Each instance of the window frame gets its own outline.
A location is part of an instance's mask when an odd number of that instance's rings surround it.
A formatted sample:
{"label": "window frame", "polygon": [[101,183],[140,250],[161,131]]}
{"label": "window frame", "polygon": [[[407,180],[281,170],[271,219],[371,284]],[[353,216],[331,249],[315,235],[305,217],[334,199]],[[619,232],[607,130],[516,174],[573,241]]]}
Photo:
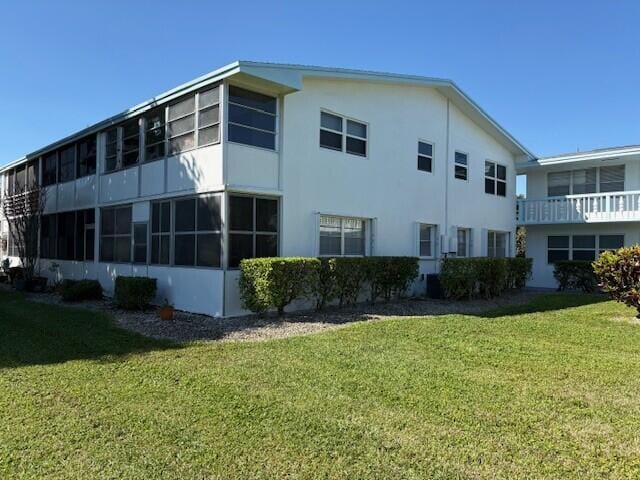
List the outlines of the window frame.
{"label": "window frame", "polygon": [[[228,192],[226,200],[226,208],[227,230],[225,238],[227,241],[225,246],[226,255],[224,255],[225,259],[225,265],[227,270],[238,270],[240,266],[230,266],[231,239],[231,235],[252,235],[252,246],[253,256],[248,258],[261,258],[256,256],[256,240],[258,235],[269,236],[276,236],[276,256],[281,257],[281,235],[282,223],[281,206],[282,202],[280,197],[264,195],[254,195],[246,193],[234,192]],[[231,197],[243,197],[252,199],[253,218],[252,219],[252,231],[232,229],[231,222]],[[257,230],[257,199],[271,200],[277,202],[277,218],[278,224],[275,232],[262,230]]]}
{"label": "window frame", "polygon": [[[508,167],[505,165],[491,160],[485,159],[485,165],[484,174],[485,186],[484,190],[486,195],[492,195],[498,197],[507,198],[508,174]],[[505,168],[505,179],[500,179],[498,175],[498,166]],[[487,180],[488,180],[493,182],[493,192],[487,192],[486,185],[487,187]],[[488,164],[492,165],[494,173],[493,176],[487,175],[487,166]],[[504,195],[498,194],[498,184],[500,183],[504,184]]]}
{"label": "window frame", "polygon": [[[558,170],[547,172],[546,177],[547,198],[563,198],[569,195],[591,195],[603,193],[624,192],[627,184],[627,171],[626,164],[611,165],[599,165],[590,167],[570,169],[571,170]],[[602,177],[601,175],[602,169],[611,168],[615,167],[622,167],[623,171],[622,184],[622,190],[616,190],[610,191],[602,189]],[[576,172],[586,171],[594,168],[596,174],[595,179],[595,191],[590,193],[575,193],[575,187],[576,185],[574,180]],[[569,174],[569,190],[567,194],[555,195],[549,195],[550,182],[549,179],[551,174],[562,174]],[[617,183],[615,182],[603,182],[606,183]]]}
{"label": "window frame", "polygon": [[[225,134],[226,142],[231,144],[240,145],[251,148],[255,148],[271,152],[279,152],[280,124],[280,97],[271,93],[265,93],[265,91],[232,83],[225,85],[225,121],[226,125]],[[231,105],[274,117],[274,132],[268,130],[234,122],[229,119],[229,113]],[[230,90],[232,87],[265,96],[270,97],[275,99],[275,114],[267,111],[234,102],[231,99]],[[229,134],[232,125],[238,127],[274,135],[274,149],[267,147],[239,142],[230,139]]]}
{"label": "window frame", "polygon": [[[509,258],[510,250],[510,237],[509,232],[496,230],[487,230],[487,257],[492,258]],[[504,236],[505,240],[504,255],[503,257],[499,257],[495,254],[498,252],[497,246],[498,242],[497,241],[498,235]],[[494,238],[493,247],[493,252],[491,252],[489,239],[492,234]]]}
{"label": "window frame", "polygon": [[[320,108],[320,120],[318,132],[318,144],[320,148],[326,149],[351,155],[362,158],[369,158],[370,128],[370,123],[326,109]],[[323,130],[335,134],[341,134],[341,148],[339,149],[322,144],[320,132]],[[342,119],[342,131],[338,131],[330,128],[322,126],[322,114],[324,113]],[[365,151],[364,155],[357,153],[347,151],[347,138],[352,138],[360,141],[364,141],[365,145]],[[363,125],[366,129],[366,137],[362,137],[348,133],[348,123],[349,121]]]}
{"label": "window frame", "polygon": [[[437,225],[432,223],[418,222],[418,230],[417,234],[418,248],[418,258],[423,259],[436,259],[436,245]],[[430,255],[422,255],[422,244],[428,242],[429,242],[430,248]],[[429,230],[429,240],[423,240],[422,235],[423,227],[427,227]]]}
{"label": "window frame", "polygon": [[[174,198],[171,202],[171,228],[170,253],[170,266],[181,268],[194,268],[221,269],[223,265],[223,239],[224,233],[222,213],[222,193],[215,193],[213,194],[204,194]],[[220,228],[217,230],[199,230],[198,219],[198,200],[207,197],[218,197],[220,200]],[[198,237],[201,235],[212,235],[219,235],[219,248],[218,265],[208,266],[198,264]],[[176,203],[183,201],[194,201],[194,230],[176,231]],[[176,264],[175,258],[176,254],[175,241],[177,236],[186,236],[189,235],[194,235],[194,248],[193,253],[194,261],[193,265],[187,264]]]}
{"label": "window frame", "polygon": [[[133,216],[133,204],[128,204],[114,205],[100,208],[100,232],[98,258],[100,263],[121,264],[133,264],[133,223],[134,225]],[[128,234],[116,234],[117,219],[115,212],[117,210],[127,208],[127,206],[130,210],[130,230]],[[125,261],[115,260],[115,242],[116,238],[122,238],[124,237],[129,237],[129,261]],[[114,233],[112,234],[104,234],[102,226],[104,211],[108,210],[114,210]],[[105,237],[114,239],[114,260],[103,260],[103,239]]]}
{"label": "window frame", "polygon": [[[467,258],[471,255],[470,248],[470,244],[471,228],[456,227],[456,257],[461,258]],[[465,250],[463,255],[460,255],[460,232],[464,233],[465,240],[464,247]]]}
{"label": "window frame", "polygon": [[[369,252],[368,241],[370,233],[370,219],[362,217],[341,215],[329,214],[320,213],[318,219],[318,257],[329,258],[337,257],[346,258],[361,258],[369,256]],[[330,254],[323,254],[321,251],[322,221],[322,217],[328,217],[335,218],[340,220],[340,255]],[[358,220],[362,222],[363,226],[363,254],[345,254],[345,227],[344,229],[345,220]]]}
{"label": "window frame", "polygon": [[[549,261],[549,251],[567,251],[567,260],[574,260],[573,250],[584,251],[593,251],[596,259],[605,251],[611,251],[611,249],[603,249],[601,246],[601,237],[622,237],[622,246],[626,245],[626,235],[622,233],[611,233],[603,234],[588,233],[584,234],[565,234],[547,235],[547,265],[552,265],[556,262]],[[583,236],[592,236],[595,238],[594,247],[590,248],[574,247],[574,237],[581,237]],[[549,237],[568,237],[568,247],[566,248],[549,247]]]}
{"label": "window frame", "polygon": [[[454,170],[454,179],[469,182],[469,153],[459,150],[454,150],[454,156],[453,160]],[[456,167],[460,167],[464,168],[465,172],[465,178],[458,177],[456,171]],[[464,164],[458,162],[456,158],[458,154],[464,155],[466,159],[466,163]]]}
{"label": "window frame", "polygon": [[[417,159],[417,170],[424,173],[433,175],[434,173],[435,144],[435,143],[430,141],[424,140],[419,138],[417,148],[418,146]],[[431,146],[431,156],[420,153],[420,144],[426,144]],[[425,170],[420,168],[420,158],[424,158],[429,159],[430,163],[430,170]]]}

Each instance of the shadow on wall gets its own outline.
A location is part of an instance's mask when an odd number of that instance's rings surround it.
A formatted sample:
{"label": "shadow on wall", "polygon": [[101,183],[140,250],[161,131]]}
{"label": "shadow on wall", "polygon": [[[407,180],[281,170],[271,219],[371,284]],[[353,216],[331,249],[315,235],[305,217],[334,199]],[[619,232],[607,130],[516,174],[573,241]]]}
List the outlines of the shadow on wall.
{"label": "shadow on wall", "polygon": [[115,361],[132,354],[138,354],[153,351],[180,348],[175,344],[164,341],[155,340],[128,332],[114,326],[107,316],[93,311],[61,307],[40,303],[25,301],[20,294],[0,292],[0,369],[32,365],[56,364],[74,360],[88,360]]}

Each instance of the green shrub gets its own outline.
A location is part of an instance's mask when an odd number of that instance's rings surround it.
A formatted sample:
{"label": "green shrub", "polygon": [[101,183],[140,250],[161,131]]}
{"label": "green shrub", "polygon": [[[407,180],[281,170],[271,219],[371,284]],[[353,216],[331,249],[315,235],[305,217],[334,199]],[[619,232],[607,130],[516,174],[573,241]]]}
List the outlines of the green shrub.
{"label": "green shrub", "polygon": [[532,266],[533,262],[531,258],[519,257],[507,258],[507,287],[510,288],[520,289],[524,287],[531,276]]}
{"label": "green shrub", "polygon": [[115,281],[115,300],[117,305],[121,308],[132,310],[142,310],[146,309],[155,297],[157,289],[157,282],[155,278],[118,276]]}
{"label": "green shrub", "polygon": [[440,275],[440,281],[446,298],[459,299],[465,298],[470,299],[477,297],[491,298],[500,295],[509,285],[509,262],[513,259],[482,257],[473,258],[447,258],[443,260]]}
{"label": "green shrub", "polygon": [[333,258],[319,258],[319,266],[318,275],[316,279],[316,284],[313,288],[314,295],[316,303],[316,309],[319,310],[323,309],[326,305],[337,297],[338,291],[335,279],[335,263]]}
{"label": "green shrub", "polygon": [[382,256],[378,257],[367,257],[363,259],[365,271],[364,276],[370,291],[370,301],[375,304],[376,299],[381,297],[388,301],[393,297],[397,297],[404,293],[418,274],[418,259],[414,257],[401,257]]}
{"label": "green shrub", "polygon": [[357,257],[352,258],[348,257],[338,257],[332,259],[334,279],[336,290],[336,297],[338,298],[340,306],[351,305],[356,303],[362,291],[367,274],[366,262],[368,257]]}
{"label": "green shrub", "polygon": [[593,268],[603,290],[609,294],[613,299],[635,308],[638,312],[638,316],[640,319],[640,245],[621,248],[614,252],[604,252],[600,256],[593,264]]}
{"label": "green shrub", "polygon": [[291,257],[292,258],[275,257],[273,258],[258,258],[242,260],[240,264],[240,276],[239,280],[240,294],[244,307],[254,312],[262,312],[270,308],[275,308],[279,315],[283,315],[285,307],[295,300],[312,294],[314,288],[318,283],[317,279],[320,267],[320,261],[315,258]]}
{"label": "green shrub", "polygon": [[83,280],[79,281],[69,280],[64,280],[61,285],[61,293],[63,301],[72,302],[86,300],[98,300],[102,298],[102,288],[99,282],[95,280]]}
{"label": "green shrub", "polygon": [[559,291],[570,290],[580,290],[588,293],[593,292],[597,289],[598,284],[598,280],[596,276],[591,262],[579,260],[564,260],[555,262],[553,275],[557,282]]}

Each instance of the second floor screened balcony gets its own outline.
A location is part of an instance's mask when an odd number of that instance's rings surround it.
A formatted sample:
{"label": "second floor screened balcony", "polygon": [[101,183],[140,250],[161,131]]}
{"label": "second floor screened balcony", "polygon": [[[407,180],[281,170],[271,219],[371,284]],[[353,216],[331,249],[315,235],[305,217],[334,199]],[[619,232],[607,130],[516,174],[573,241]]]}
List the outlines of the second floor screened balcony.
{"label": "second floor screened balcony", "polygon": [[518,225],[550,224],[567,224],[590,223],[636,221],[640,221],[640,191],[621,191],[614,192],[582,194],[557,197],[550,197],[539,199],[521,199],[517,201],[516,217]]}

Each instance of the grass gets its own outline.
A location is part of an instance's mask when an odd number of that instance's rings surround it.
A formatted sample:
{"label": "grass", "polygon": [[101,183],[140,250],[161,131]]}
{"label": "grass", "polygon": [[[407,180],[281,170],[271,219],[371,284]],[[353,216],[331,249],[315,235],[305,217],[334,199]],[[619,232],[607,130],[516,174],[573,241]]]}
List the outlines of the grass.
{"label": "grass", "polygon": [[28,303],[15,294],[0,294],[0,478],[86,479],[91,478],[442,478],[639,478],[640,466],[640,326],[633,323],[634,311],[596,296],[543,295],[529,305],[490,312],[482,316],[453,315],[363,323],[316,335],[255,343],[205,343],[182,346],[150,340],[116,329],[108,318],[85,311]]}

